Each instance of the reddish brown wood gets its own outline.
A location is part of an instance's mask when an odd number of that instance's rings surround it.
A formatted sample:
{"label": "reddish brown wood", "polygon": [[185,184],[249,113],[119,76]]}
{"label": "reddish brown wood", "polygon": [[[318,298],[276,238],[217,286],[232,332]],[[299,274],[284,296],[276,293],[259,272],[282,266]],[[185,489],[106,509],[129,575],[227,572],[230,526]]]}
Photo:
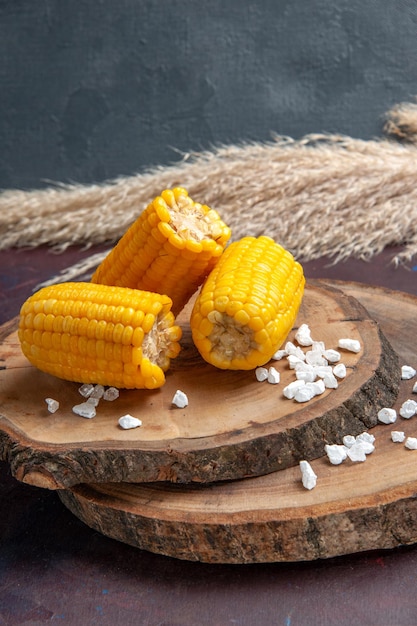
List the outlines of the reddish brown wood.
{"label": "reddish brown wood", "polygon": [[[417,417],[409,420],[400,418],[394,426],[380,425],[373,428],[376,449],[363,464],[346,461],[341,466],[331,466],[326,456],[311,462],[318,477],[317,487],[307,492],[301,485],[299,467],[293,467],[261,477],[203,487],[192,486],[146,484],[83,484],[59,493],[66,506],[89,526],[120,541],[155,552],[179,558],[214,563],[243,563],[310,560],[375,549],[390,548],[417,542],[417,502],[415,496],[417,489],[417,453],[391,441],[391,429],[403,430],[407,436],[417,437]],[[396,292],[347,284],[345,292],[359,298],[378,321],[400,355],[401,364],[417,365],[417,342],[414,331],[414,322],[417,311],[417,298]],[[413,380],[401,381],[399,396],[394,406],[397,410],[405,399],[412,397]]]}
{"label": "reddish brown wood", "polygon": [[[17,336],[10,326],[3,327],[0,354],[5,368],[0,372],[3,400],[0,418],[0,457],[8,461],[15,476],[21,481],[46,488],[60,488],[83,482],[131,482],[168,481],[185,483],[227,480],[259,475],[292,466],[302,458],[312,459],[323,455],[323,442],[338,440],[346,433],[356,434],[376,423],[376,408],[393,403],[398,391],[399,371],[397,357],[375,323],[357,301],[338,290],[321,285],[308,285],[297,323],[309,322],[314,337],[325,341],[327,347],[336,347],[339,337],[350,336],[359,338],[363,347],[360,354],[347,353],[342,357],[350,372],[337,390],[329,391],[304,406],[282,397],[282,387],[295,377],[284,361],[275,365],[281,370],[282,383],[278,386],[256,382],[254,372],[237,372],[217,370],[203,361],[192,344],[186,310],[179,319],[184,328],[183,352],[173,363],[164,388],[157,391],[124,391],[115,403],[101,402],[96,418],[89,420],[74,415],[71,407],[80,402],[78,385],[49,376],[32,367],[21,354]],[[133,431],[123,431],[118,426],[118,417],[128,412],[142,418],[143,426]],[[189,394],[189,406],[183,410],[173,409],[170,402],[177,388]],[[46,411],[45,397],[56,398],[62,406],[53,416]]]}

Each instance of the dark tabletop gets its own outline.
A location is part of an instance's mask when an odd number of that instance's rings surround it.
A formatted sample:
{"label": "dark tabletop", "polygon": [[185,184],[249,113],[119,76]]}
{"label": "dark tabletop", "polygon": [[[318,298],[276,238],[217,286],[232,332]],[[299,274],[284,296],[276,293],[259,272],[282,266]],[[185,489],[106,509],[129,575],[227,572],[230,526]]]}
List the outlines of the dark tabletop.
{"label": "dark tabletop", "polygon": [[[13,626],[23,624],[83,624],[165,626],[232,626],[273,625],[404,626],[417,624],[417,546],[353,555],[308,563],[245,565],[211,565],[181,561],[145,552],[105,537],[87,527],[66,509],[55,492],[25,485],[12,478],[7,463],[0,462],[0,625]],[[57,256],[45,248],[0,252],[0,324],[17,315],[21,304],[38,284],[99,249],[83,250],[75,247]],[[391,260],[396,250],[387,250],[369,263],[353,259],[334,265],[325,259],[304,264],[307,278],[331,278],[383,286],[417,295],[417,267],[394,267]]]}

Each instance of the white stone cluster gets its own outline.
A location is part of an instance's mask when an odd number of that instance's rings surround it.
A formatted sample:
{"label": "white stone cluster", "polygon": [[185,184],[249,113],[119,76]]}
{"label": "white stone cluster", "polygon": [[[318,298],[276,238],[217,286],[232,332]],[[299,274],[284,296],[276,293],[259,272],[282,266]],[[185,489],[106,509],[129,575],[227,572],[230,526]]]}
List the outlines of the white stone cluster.
{"label": "white stone cluster", "polygon": [[[417,438],[413,437],[407,437],[403,430],[393,430],[391,433],[391,440],[395,443],[404,443],[405,447],[412,450],[417,449]],[[404,419],[408,420],[417,415],[417,401],[410,399],[406,399],[401,405],[398,411],[399,416]],[[378,413],[378,422],[385,424],[394,424],[397,420],[397,411],[393,408],[382,408]],[[410,380],[416,376],[417,371],[414,367],[407,365],[403,365],[401,368],[401,380]],[[417,383],[415,383],[412,389],[412,393],[417,393]]]}
{"label": "white stone cluster", "polygon": [[80,394],[86,400],[83,402],[73,406],[72,411],[76,414],[87,419],[90,419],[96,416],[97,411],[96,410],[99,404],[100,400],[113,401],[119,397],[119,390],[114,387],[109,387],[106,389],[102,384],[82,384],[78,390]]}
{"label": "white stone cluster", "polygon": [[331,464],[335,465],[339,465],[348,458],[353,462],[364,462],[369,454],[371,454],[375,449],[374,443],[375,441],[375,436],[367,432],[364,432],[357,436],[349,435],[343,436],[343,444],[325,444],[325,450]]}
{"label": "white stone cluster", "polygon": [[[404,447],[411,450],[417,450],[417,438],[409,436],[407,437],[404,431],[394,430],[391,433],[391,440],[395,443],[404,443]],[[417,415],[417,402],[411,399],[407,399],[402,404],[399,410],[399,415],[403,418],[408,420]],[[417,372],[414,367],[407,365],[403,365],[401,368],[401,380],[410,380],[416,376]],[[380,415],[378,414],[379,421],[386,423],[394,423],[397,417],[394,409],[389,409],[393,414],[392,421],[384,421],[384,419],[380,419]],[[414,383],[412,390],[413,393],[417,393],[417,383]],[[388,408],[381,411],[387,412]]]}
{"label": "white stone cluster", "polygon": [[[312,338],[309,324],[302,323],[296,332],[294,337],[295,343],[287,341],[284,347],[273,355],[272,360],[277,361],[285,359],[290,370],[294,372],[295,380],[290,383],[283,388],[283,394],[285,398],[302,403],[306,403],[316,396],[321,395],[327,389],[337,389],[340,381],[346,377],[347,373],[345,364],[341,362],[341,354],[338,350],[326,347],[324,341],[316,341]],[[257,381],[261,382],[266,381],[272,384],[278,384],[280,380],[280,372],[273,366],[256,367],[255,374]],[[339,339],[339,348],[355,352],[361,351],[360,342],[355,339]]]}

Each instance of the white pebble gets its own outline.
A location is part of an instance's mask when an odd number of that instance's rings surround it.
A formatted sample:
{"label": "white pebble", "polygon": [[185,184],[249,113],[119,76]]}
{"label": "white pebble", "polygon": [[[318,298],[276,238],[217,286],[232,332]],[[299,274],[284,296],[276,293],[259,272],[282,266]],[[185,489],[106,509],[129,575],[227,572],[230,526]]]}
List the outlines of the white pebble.
{"label": "white pebble", "polygon": [[412,390],[413,393],[417,393],[417,382],[415,383],[414,384]]}
{"label": "white pebble", "polygon": [[302,346],[306,347],[307,346],[311,346],[313,342],[311,336],[311,332],[309,326],[306,324],[302,324],[297,331],[295,335],[295,338],[298,343]]}
{"label": "white pebble", "polygon": [[340,360],[341,356],[339,352],[335,350],[331,349],[330,349],[323,351],[323,355],[326,360],[330,363],[336,363]]}
{"label": "white pebble", "polygon": [[375,449],[374,443],[375,439],[374,435],[364,432],[356,437],[354,443],[348,447],[347,452],[347,456],[354,462],[362,462],[366,460],[366,455],[371,454]]}
{"label": "white pebble", "polygon": [[312,346],[312,351],[319,352],[322,354],[323,354],[326,349],[325,344],[323,341],[313,341]]}
{"label": "white pebble", "polygon": [[313,489],[317,483],[317,476],[308,461],[302,460],[299,464],[302,476],[302,483],[304,487],[309,490]]}
{"label": "white pebble", "polygon": [[78,390],[81,395],[86,398],[87,398],[90,396],[94,389],[94,385],[90,383],[91,384],[84,384],[80,386]]}
{"label": "white pebble", "polygon": [[103,397],[104,393],[104,386],[100,384],[96,384],[98,385],[95,385],[93,390],[89,397],[93,398],[100,399]]}
{"label": "white pebble", "polygon": [[359,341],[354,339],[348,338],[341,338],[343,339],[339,339],[338,346],[340,348],[356,353],[360,352],[361,346]]}
{"label": "white pebble", "polygon": [[276,351],[272,357],[273,360],[281,360],[288,355],[285,349],[280,349]]}
{"label": "white pebble", "polygon": [[303,351],[299,346],[294,346],[296,345],[289,341],[285,344],[285,351],[287,352],[288,356],[295,356],[299,358],[301,360],[305,360],[305,355]]}
{"label": "white pebble", "polygon": [[333,375],[340,379],[341,379],[345,378],[347,373],[346,368],[346,367],[343,363],[339,363],[333,367]]}
{"label": "white pebble", "polygon": [[392,431],[391,433],[391,437],[392,441],[396,443],[400,443],[404,442],[405,438],[405,433],[402,431]]}
{"label": "white pebble", "polygon": [[313,366],[317,377],[323,378],[327,375],[329,374],[333,374],[333,370],[332,366],[327,365],[324,365],[320,366]]}
{"label": "white pebble", "polygon": [[262,382],[268,379],[268,369],[264,367],[257,367],[255,370],[255,374],[257,381]]}
{"label": "white pebble", "polygon": [[94,405],[93,404],[86,401],[80,404],[73,406],[72,411],[76,414],[82,417],[89,419],[95,417],[96,413],[96,409]]}
{"label": "white pebble", "polygon": [[416,370],[412,367],[407,365],[403,365],[401,368],[401,378],[404,380],[408,380],[412,378],[417,374]]}
{"label": "white pebble", "polygon": [[48,411],[51,413],[55,413],[59,408],[59,402],[51,398],[45,398],[45,403],[46,401]]}
{"label": "white pebble", "polygon": [[306,382],[314,382],[317,376],[314,367],[304,362],[301,362],[295,366],[295,374],[297,379],[302,380]]}
{"label": "white pebble", "polygon": [[301,359],[297,356],[293,354],[289,354],[287,358],[288,364],[290,369],[296,369],[299,364],[303,362],[303,359]]}
{"label": "white pebble", "polygon": [[407,437],[406,441],[405,442],[405,447],[411,450],[416,450],[417,448],[417,438],[411,437]]}
{"label": "white pebble", "polygon": [[321,395],[325,390],[325,385],[323,380],[319,378],[319,380],[312,382],[306,382],[306,387],[312,389],[314,393],[314,395]]}
{"label": "white pebble", "polygon": [[338,465],[342,463],[347,457],[347,448],[345,445],[335,444],[330,445],[328,444],[324,446],[326,453],[331,464]]}
{"label": "white pebble", "polygon": [[297,390],[298,389],[306,384],[305,381],[301,380],[295,380],[287,385],[283,390],[283,394],[286,398],[290,399],[294,399],[295,394]]}
{"label": "white pebble", "polygon": [[345,435],[343,438],[343,444],[348,448],[353,447],[351,446],[355,444],[356,438],[352,435]]}
{"label": "white pebble", "polygon": [[356,462],[364,462],[366,459],[366,453],[363,447],[360,443],[355,442],[355,444],[349,448],[348,448],[347,452],[347,456],[349,457],[351,461]]}
{"label": "white pebble", "polygon": [[131,429],[139,427],[142,425],[142,421],[140,419],[136,418],[129,414],[127,414],[119,418],[118,422],[121,428],[126,429]]}
{"label": "white pebble", "polygon": [[360,441],[368,442],[372,444],[375,442],[375,436],[372,434],[366,431],[364,431],[364,432],[358,435],[355,439],[356,442],[362,442]]}
{"label": "white pebble", "polygon": [[329,362],[325,358],[320,350],[311,350],[306,352],[305,358],[307,363],[311,365],[316,367],[323,366],[327,366]]}
{"label": "white pebble", "polygon": [[328,373],[330,374],[326,374],[323,378],[323,380],[325,387],[330,389],[334,389],[338,388],[338,382],[336,378],[333,373]]}
{"label": "white pebble", "polygon": [[391,408],[382,408],[378,413],[377,415],[378,419],[381,423],[387,424],[391,424],[395,422],[397,418],[397,413],[395,409]]}
{"label": "white pebble", "polygon": [[407,399],[401,406],[399,410],[399,412],[400,416],[406,419],[408,419],[412,417],[416,414],[417,408],[417,403],[413,400]]}
{"label": "white pebble", "polygon": [[97,407],[100,401],[99,398],[96,398],[92,396],[91,396],[86,399],[86,403],[90,404],[95,407]]}
{"label": "white pebble", "polygon": [[304,385],[297,389],[294,396],[294,400],[300,403],[307,402],[312,399],[315,395],[315,390],[308,386],[308,385],[313,383],[309,383]]}
{"label": "white pebble", "polygon": [[354,446],[351,447],[360,446],[366,455],[370,454],[374,452],[375,448],[374,444],[368,441],[360,441],[356,440]]}
{"label": "white pebble", "polygon": [[280,381],[280,373],[272,366],[268,369],[267,378],[268,383],[273,384],[278,384]]}
{"label": "white pebble", "polygon": [[103,396],[103,400],[108,401],[113,401],[119,398],[119,390],[114,387],[110,387],[104,392]]}
{"label": "white pebble", "polygon": [[186,394],[182,391],[181,390],[177,390],[174,395],[173,399],[172,400],[172,404],[179,408],[184,408],[189,405],[188,404],[188,398]]}

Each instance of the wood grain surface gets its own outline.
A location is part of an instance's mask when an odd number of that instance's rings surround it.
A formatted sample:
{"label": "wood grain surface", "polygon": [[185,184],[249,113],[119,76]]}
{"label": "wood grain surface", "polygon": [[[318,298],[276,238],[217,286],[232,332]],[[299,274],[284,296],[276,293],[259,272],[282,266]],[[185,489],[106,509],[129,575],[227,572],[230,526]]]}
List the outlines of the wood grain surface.
{"label": "wood grain surface", "polygon": [[[323,455],[323,442],[339,442],[345,433],[357,434],[376,423],[376,408],[392,404],[398,393],[399,373],[397,356],[376,324],[357,300],[327,285],[309,283],[296,324],[308,323],[314,339],[324,341],[327,348],[336,348],[340,337],[358,338],[362,347],[360,353],[344,352],[342,357],[349,373],[336,390],[328,390],[305,405],[289,400],[282,395],[282,388],[295,377],[286,360],[273,363],[281,373],[281,383],[277,386],[256,381],[254,372],[221,371],[205,363],[194,348],[188,324],[188,308],[178,318],[183,330],[182,353],[173,363],[163,389],[155,391],[123,391],[116,402],[100,402],[95,419],[90,420],[74,415],[72,407],[82,401],[77,385],[43,373],[31,366],[21,353],[16,330],[16,321],[2,328],[3,336],[0,351],[3,367],[0,373],[2,404],[0,412],[0,457],[9,462],[14,476],[26,483],[48,488],[63,488],[83,482],[153,482],[206,483],[261,475],[298,464],[300,459],[313,459]],[[139,417],[144,424],[141,428],[125,431],[118,426],[118,418],[127,413]],[[182,389],[189,397],[189,406],[184,409],[172,408],[171,401],[176,389]],[[48,396],[60,401],[60,409],[54,414],[48,413],[45,402]],[[294,329],[288,339],[294,339]]]}
{"label": "wood grain surface", "polygon": [[[376,450],[362,463],[347,461],[338,466],[331,465],[325,456],[310,463],[318,477],[317,486],[309,492],[302,487],[299,467],[293,467],[264,476],[207,486],[187,486],[168,484],[83,484],[59,493],[61,500],[76,515],[88,525],[106,535],[146,550],[183,559],[217,563],[245,563],[311,560],[375,549],[390,548],[417,542],[417,451],[407,450],[403,444],[393,443],[390,434],[392,429],[404,431],[407,436],[417,436],[417,417],[408,420],[399,417],[396,424],[390,426],[381,424],[373,428]],[[396,292],[354,284],[340,285],[349,294],[361,300],[371,315],[381,323],[382,329],[400,356],[400,363],[416,366],[417,342],[414,331],[414,322],[417,310],[417,298]],[[405,399],[412,398],[413,380],[401,381],[399,395],[394,405],[397,411]]]}

